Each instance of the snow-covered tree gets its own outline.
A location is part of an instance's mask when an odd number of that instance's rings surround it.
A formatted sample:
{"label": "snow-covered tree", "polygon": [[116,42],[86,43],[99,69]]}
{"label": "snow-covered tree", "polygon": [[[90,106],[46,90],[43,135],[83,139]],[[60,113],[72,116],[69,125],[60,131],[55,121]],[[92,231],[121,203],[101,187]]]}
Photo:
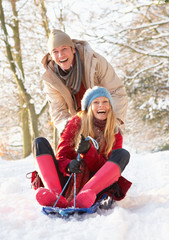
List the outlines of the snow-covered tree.
{"label": "snow-covered tree", "polygon": [[[39,122],[37,119],[43,107],[46,103],[46,96],[43,89],[43,85],[40,79],[43,69],[41,62],[42,57],[47,53],[47,39],[49,32],[52,28],[57,28],[66,31],[71,37],[88,41],[93,49],[100,53],[110,61],[118,74],[125,84],[129,97],[129,108],[126,127],[128,140],[131,135],[134,139],[134,145],[138,141],[138,146],[145,145],[145,141],[149,139],[151,148],[164,145],[167,147],[169,134],[168,117],[168,97],[169,85],[168,74],[169,70],[168,63],[169,51],[168,46],[169,4],[164,0],[134,0],[130,1],[124,0],[109,0],[101,1],[57,0],[59,1],[45,0],[23,1],[0,0],[2,8],[1,13],[2,20],[2,10],[4,10],[5,23],[7,35],[6,39],[11,47],[11,51],[14,61],[10,61],[15,67],[16,71],[16,76],[21,78],[25,90],[29,100],[25,100],[18,88],[9,63],[7,60],[5,35],[1,25],[0,49],[1,49],[0,55],[1,69],[0,73],[1,81],[1,97],[0,112],[2,117],[0,126],[7,142],[11,135],[11,130],[21,136],[21,111],[27,113],[30,134],[34,137],[32,133],[32,121],[38,122],[38,130],[42,135],[47,136],[51,131],[52,127],[46,123],[49,118],[48,111],[44,113]],[[16,47],[17,39],[14,34],[14,27],[17,23],[19,27],[20,50],[18,51]],[[3,129],[3,125],[8,123],[10,131]],[[15,5],[16,16],[13,14],[12,5]],[[35,118],[31,112],[31,107],[34,107]],[[16,62],[21,56],[21,66]],[[18,143],[19,146],[23,144]]]}
{"label": "snow-covered tree", "polygon": [[[17,105],[20,112],[20,117],[23,139],[23,157],[27,156],[31,153],[32,147],[32,141],[35,137],[39,136],[38,121],[40,116],[43,112],[46,106],[46,103],[43,107],[40,106],[40,110],[37,114],[36,108],[34,102],[34,97],[32,97],[31,88],[35,82],[31,80],[34,77],[38,78],[38,74],[34,74],[34,71],[37,71],[35,61],[33,56],[37,53],[33,51],[32,52],[33,48],[29,49],[31,44],[27,38],[29,33],[33,35],[31,27],[28,31],[23,31],[27,28],[29,28],[29,21],[26,25],[26,20],[22,18],[22,13],[21,9],[24,8],[24,5],[18,5],[20,1],[4,1],[0,0],[0,4],[1,36],[1,40],[6,51],[6,56],[9,65],[8,69],[13,73],[13,77],[11,79],[11,86],[13,85],[17,86],[18,91],[17,95],[18,99]],[[29,56],[34,60],[30,61]],[[32,42],[35,38],[37,41],[34,34],[34,39],[32,38]],[[26,62],[29,58],[29,63]],[[33,90],[37,88],[34,86]]]}

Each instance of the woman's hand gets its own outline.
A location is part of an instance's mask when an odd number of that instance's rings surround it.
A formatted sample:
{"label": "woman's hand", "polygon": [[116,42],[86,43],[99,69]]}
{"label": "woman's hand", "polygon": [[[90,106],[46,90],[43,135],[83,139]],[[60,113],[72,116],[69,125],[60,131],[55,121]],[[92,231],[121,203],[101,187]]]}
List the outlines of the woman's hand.
{"label": "woman's hand", "polygon": [[80,161],[78,161],[75,159],[73,159],[68,165],[66,169],[67,172],[70,173],[81,173],[82,172],[80,168]]}
{"label": "woman's hand", "polygon": [[89,140],[85,140],[85,138],[81,133],[81,140],[78,147],[77,152],[81,154],[86,154],[89,150],[91,146]]}

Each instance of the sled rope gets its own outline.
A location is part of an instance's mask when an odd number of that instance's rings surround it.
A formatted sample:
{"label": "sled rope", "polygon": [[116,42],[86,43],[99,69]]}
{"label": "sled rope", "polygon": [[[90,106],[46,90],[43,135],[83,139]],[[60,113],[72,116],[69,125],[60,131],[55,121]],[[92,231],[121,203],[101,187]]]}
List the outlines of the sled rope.
{"label": "sled rope", "polygon": [[94,146],[97,150],[99,149],[99,145],[97,141],[93,138],[89,136],[88,137],[87,136],[85,140],[91,140]]}
{"label": "sled rope", "polygon": [[[73,175],[74,175],[74,210],[76,206],[76,199],[75,201],[76,195],[76,173],[71,173],[71,174],[68,179],[66,183],[65,184],[65,185],[62,190],[57,199],[54,205],[52,206],[55,208],[60,198],[69,182]],[[88,135],[85,139],[87,142],[87,140],[91,140],[95,148],[98,150],[99,148],[98,142],[93,138],[89,136]],[[80,161],[80,155],[78,152],[77,161]]]}
{"label": "sled rope", "polygon": [[74,210],[76,206],[76,199],[75,201],[76,193],[76,172],[74,175]]}
{"label": "sled rope", "polygon": [[72,176],[74,174],[72,173],[65,184],[65,185],[62,190],[55,203],[53,206],[54,207],[55,207],[60,198],[64,191]]}

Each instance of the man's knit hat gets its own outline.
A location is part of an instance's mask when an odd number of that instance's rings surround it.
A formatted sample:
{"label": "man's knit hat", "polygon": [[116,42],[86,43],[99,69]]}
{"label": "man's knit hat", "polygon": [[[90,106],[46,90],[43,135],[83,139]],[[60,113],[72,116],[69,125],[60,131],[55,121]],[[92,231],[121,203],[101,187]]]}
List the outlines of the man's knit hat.
{"label": "man's knit hat", "polygon": [[62,45],[67,45],[74,48],[75,47],[73,42],[72,41],[72,40],[66,33],[61,31],[62,30],[53,29],[50,33],[48,41],[48,47],[49,53],[51,53],[53,49]]}
{"label": "man's knit hat", "polygon": [[99,97],[104,97],[108,98],[113,109],[113,103],[111,94],[107,91],[107,89],[103,87],[96,86],[92,88],[89,88],[85,93],[83,97],[81,102],[81,106],[82,110],[88,110],[89,107],[93,100]]}

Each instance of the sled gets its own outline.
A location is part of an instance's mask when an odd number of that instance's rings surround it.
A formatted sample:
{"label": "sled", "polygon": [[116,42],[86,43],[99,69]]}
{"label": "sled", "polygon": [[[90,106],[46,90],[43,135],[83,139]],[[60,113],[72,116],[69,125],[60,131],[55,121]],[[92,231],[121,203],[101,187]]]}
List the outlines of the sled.
{"label": "sled", "polygon": [[104,194],[101,199],[98,200],[95,204],[88,208],[73,208],[75,207],[70,208],[66,208],[52,207],[47,207],[47,206],[42,208],[42,213],[49,216],[54,216],[54,215],[62,217],[70,217],[68,216],[72,215],[76,213],[81,214],[87,213],[85,214],[92,214],[96,212],[99,208],[101,206],[101,202],[105,200],[107,198],[107,194]]}
{"label": "sled", "polygon": [[[88,214],[92,214],[96,212],[97,212],[98,209],[110,209],[114,200],[113,199],[113,195],[115,192],[113,194],[109,194],[113,186],[115,187],[116,193],[120,194],[119,193],[119,189],[117,185],[117,183],[115,183],[111,185],[102,191],[97,195],[96,201],[91,207],[87,208],[76,208],[76,183],[76,173],[72,173],[69,177],[66,183],[57,199],[55,203],[52,207],[46,206],[42,207],[42,213],[48,216],[53,216],[68,217],[76,213],[79,214],[84,214],[84,213]],[[57,203],[59,200],[64,191],[72,176],[74,176],[74,206],[70,208],[61,208],[57,207]],[[93,139],[89,136],[85,139],[88,140],[88,139],[92,140],[94,145],[97,150],[98,148],[98,143]],[[80,160],[80,154],[78,154],[77,159],[79,162]],[[129,186],[131,184],[130,182]]]}
{"label": "sled", "polygon": [[[98,208],[102,200],[106,198],[108,196],[106,195],[105,195],[93,205],[91,207],[87,208],[76,208],[75,198],[76,196],[76,173],[72,173],[68,179],[62,191],[58,197],[58,198],[53,206],[53,207],[44,206],[42,209],[42,213],[43,213],[46,215],[59,215],[63,217],[67,217],[75,213],[80,213],[78,214],[86,213],[91,214],[97,211]],[[56,207],[57,203],[59,200],[64,191],[72,176],[74,176],[74,206],[71,208],[62,208]],[[89,136],[84,140],[91,140],[93,143],[96,149],[99,147],[97,141]],[[78,152],[77,161],[80,161],[80,155]]]}

